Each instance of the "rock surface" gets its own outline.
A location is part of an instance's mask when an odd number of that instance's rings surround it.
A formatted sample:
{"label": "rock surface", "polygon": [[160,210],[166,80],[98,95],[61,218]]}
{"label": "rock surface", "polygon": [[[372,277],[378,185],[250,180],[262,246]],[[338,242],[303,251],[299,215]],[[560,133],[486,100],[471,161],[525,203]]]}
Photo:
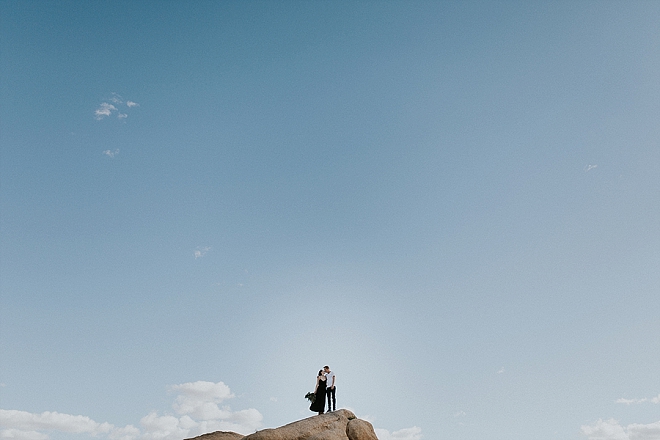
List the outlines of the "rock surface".
{"label": "rock surface", "polygon": [[285,425],[279,428],[265,429],[246,436],[231,432],[216,432],[200,436],[190,440],[313,440],[378,440],[371,423],[357,418],[350,410],[341,409],[336,411],[311,417]]}
{"label": "rock surface", "polygon": [[349,440],[378,440],[373,427],[372,424],[364,420],[358,419],[357,418],[349,421],[347,428],[347,436]]}
{"label": "rock surface", "polygon": [[262,430],[247,436],[243,440],[348,440],[346,430],[349,420],[355,418],[355,415],[350,411],[343,409],[319,415],[288,424],[278,428]]}
{"label": "rock surface", "polygon": [[217,431],[212,433],[204,434],[193,439],[184,439],[187,440],[239,440],[245,437],[243,435],[235,432],[225,431]]}

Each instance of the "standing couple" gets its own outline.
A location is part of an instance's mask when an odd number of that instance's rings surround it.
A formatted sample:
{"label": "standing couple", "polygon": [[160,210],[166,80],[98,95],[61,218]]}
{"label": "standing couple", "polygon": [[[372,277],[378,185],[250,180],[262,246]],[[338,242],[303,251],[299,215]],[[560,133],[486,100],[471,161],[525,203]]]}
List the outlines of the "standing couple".
{"label": "standing couple", "polygon": [[334,372],[330,370],[329,366],[326,365],[322,370],[319,370],[316,380],[316,386],[314,391],[315,397],[316,395],[314,402],[310,405],[310,410],[322,415],[325,411],[325,400],[327,395],[328,405],[328,412],[336,410],[335,385],[336,378]]}

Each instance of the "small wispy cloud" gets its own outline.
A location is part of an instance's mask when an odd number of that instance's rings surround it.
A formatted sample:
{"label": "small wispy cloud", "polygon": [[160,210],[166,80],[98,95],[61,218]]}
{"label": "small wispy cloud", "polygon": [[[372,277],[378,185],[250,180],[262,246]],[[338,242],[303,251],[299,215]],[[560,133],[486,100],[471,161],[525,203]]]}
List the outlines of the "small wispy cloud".
{"label": "small wispy cloud", "polygon": [[593,164],[588,164],[583,168],[584,172],[588,172],[598,167],[598,165]]}
{"label": "small wispy cloud", "polygon": [[660,404],[660,394],[657,396],[652,398],[630,399],[621,398],[616,400],[616,403],[628,405],[635,404],[640,404],[650,402],[648,403]]}
{"label": "small wispy cloud", "polygon": [[94,112],[94,116],[96,120],[102,120],[116,113],[118,119],[123,120],[129,116],[125,109],[123,112],[120,107],[132,108],[140,105],[133,101],[128,100],[126,101],[118,94],[113,92],[108,100],[110,102],[102,102]]}
{"label": "small wispy cloud", "polygon": [[113,91],[112,96],[109,100],[114,103],[117,104],[122,104],[123,102],[123,98],[119,95]]}
{"label": "small wispy cloud", "polygon": [[118,155],[120,150],[118,149],[114,149],[116,150],[107,150],[103,151],[103,154],[109,156],[107,157],[113,158],[117,155]]}
{"label": "small wispy cloud", "polygon": [[197,259],[205,256],[211,249],[211,247],[206,246],[204,247],[197,247],[194,252],[194,256],[196,260]]}
{"label": "small wispy cloud", "polygon": [[635,403],[642,403],[640,402],[647,399],[629,399],[621,398],[616,400],[616,403],[629,405]]}
{"label": "small wispy cloud", "polygon": [[455,418],[459,418],[464,417],[467,415],[465,412],[461,410],[453,414],[454,419]]}
{"label": "small wispy cloud", "polygon": [[100,120],[101,120],[111,115],[113,111],[117,111],[117,108],[113,105],[106,102],[104,102],[100,104],[100,106],[95,110],[94,115],[95,113],[95,119]]}
{"label": "small wispy cloud", "polygon": [[501,374],[505,373],[505,369],[506,368],[502,367],[497,371],[497,374]]}

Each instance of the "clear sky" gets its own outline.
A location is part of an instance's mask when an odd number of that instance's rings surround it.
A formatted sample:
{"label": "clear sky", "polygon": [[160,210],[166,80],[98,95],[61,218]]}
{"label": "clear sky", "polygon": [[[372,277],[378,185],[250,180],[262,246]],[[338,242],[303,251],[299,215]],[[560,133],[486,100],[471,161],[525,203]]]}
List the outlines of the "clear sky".
{"label": "clear sky", "polygon": [[595,440],[660,440],[660,1],[449,2],[206,1],[0,1],[0,144],[0,439],[180,439],[223,428],[246,433],[311,416],[304,394],[314,387],[316,372],[327,363],[337,374],[337,403],[373,423],[381,440]]}

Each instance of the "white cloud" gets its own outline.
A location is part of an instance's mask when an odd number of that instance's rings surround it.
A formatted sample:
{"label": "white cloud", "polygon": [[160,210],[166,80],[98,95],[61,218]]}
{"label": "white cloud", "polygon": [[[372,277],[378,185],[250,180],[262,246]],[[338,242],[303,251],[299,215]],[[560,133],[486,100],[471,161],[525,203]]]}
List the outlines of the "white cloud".
{"label": "white cloud", "polygon": [[137,439],[140,435],[140,430],[132,425],[128,425],[123,428],[115,428],[109,433],[108,438],[111,440],[132,440]]}
{"label": "white cloud", "polygon": [[588,164],[583,168],[585,172],[588,172],[598,167],[598,165],[594,165]]}
{"label": "white cloud", "polygon": [[627,399],[621,398],[616,400],[616,403],[624,404],[629,405],[635,403],[639,403],[638,399]]}
{"label": "white cloud", "polygon": [[25,431],[53,430],[71,433],[91,433],[96,434],[109,432],[112,426],[106,423],[102,424],[96,422],[88,417],[80,415],[71,415],[48,411],[38,414],[15,410],[4,410],[0,409],[0,426]]}
{"label": "white cloud", "polygon": [[628,425],[626,429],[631,440],[656,440],[660,439],[660,421],[654,423],[648,424],[634,424]]}
{"label": "white cloud", "polygon": [[580,430],[580,432],[591,440],[630,440],[624,429],[616,420],[612,419],[604,421],[600,419],[593,425],[583,425]]}
{"label": "white cloud", "polygon": [[171,390],[180,392],[182,396],[192,397],[200,399],[215,401],[220,402],[235,397],[228,386],[221,382],[216,383],[204,381],[196,381],[198,382],[186,383],[172,386]]}
{"label": "white cloud", "polygon": [[207,246],[205,247],[197,247],[195,251],[194,250],[194,255],[195,259],[201,258],[202,257],[206,255],[206,253],[210,251],[211,249],[212,248]]}
{"label": "white cloud", "polygon": [[649,402],[656,404],[660,403],[660,394],[656,397],[650,398],[633,399],[629,399],[621,398],[616,400],[616,403],[624,404],[628,405],[635,404],[640,404],[644,403]]}
{"label": "white cloud", "polygon": [[139,420],[141,425],[145,431],[142,438],[147,439],[180,440],[178,439],[186,438],[190,428],[185,426],[191,420],[188,416],[183,422],[178,418],[170,415],[162,416],[158,416],[157,412],[153,412]]}
{"label": "white cloud", "polygon": [[130,425],[120,428],[108,423],[99,423],[85,416],[64,414],[55,412],[46,412],[39,414],[15,410],[0,410],[0,439],[33,440],[48,440],[48,432],[71,433],[85,435],[89,438],[106,438],[110,440],[180,440],[219,430],[232,431],[245,434],[253,432],[261,427],[263,416],[255,409],[232,411],[229,406],[218,407],[220,403],[235,396],[224,382],[218,383],[199,381],[175,385],[169,388],[178,393],[173,404],[176,415],[151,412],[140,420],[140,428]]}
{"label": "white cloud", "polygon": [[170,389],[179,393],[173,404],[173,408],[179,417],[171,415],[160,416],[156,413],[152,413],[142,419],[140,423],[146,430],[144,439],[180,440],[182,438],[196,436],[208,432],[221,430],[238,432],[247,434],[253,432],[261,426],[263,418],[260,412],[255,409],[232,411],[229,406],[218,407],[221,402],[235,397],[229,387],[222,382],[217,383],[201,381],[174,385]]}
{"label": "white cloud", "polygon": [[379,440],[420,440],[422,437],[422,432],[421,428],[414,426],[414,427],[402,429],[391,433],[387,430],[383,429],[375,429],[376,434]]}
{"label": "white cloud", "polygon": [[505,372],[505,368],[503,367],[501,367],[497,372],[497,374],[503,374]]}
{"label": "white cloud", "polygon": [[453,414],[454,418],[466,417],[464,416],[468,415],[463,411],[459,411]]}
{"label": "white cloud", "polygon": [[7,429],[5,430],[0,430],[0,439],[28,440],[46,440],[49,438],[48,435],[40,433],[36,431],[25,431],[14,429]]}
{"label": "white cloud", "polygon": [[103,153],[104,154],[111,158],[113,158],[117,155],[118,155],[120,150],[118,149],[113,150],[104,150]]}
{"label": "white cloud", "polygon": [[585,425],[581,427],[580,432],[590,440],[660,440],[660,421],[648,424],[631,424],[624,427],[617,421],[613,419],[604,420],[600,419],[592,425]]}
{"label": "white cloud", "polygon": [[[127,100],[125,103],[121,96],[113,92],[112,95],[108,100],[110,102],[105,102],[101,103],[94,113],[95,119],[100,120],[110,116],[115,112],[117,113],[117,119],[124,120],[129,116],[125,109],[128,108],[138,107],[140,105],[133,101]],[[123,112],[120,108],[124,108]]]}
{"label": "white cloud", "polygon": [[113,111],[117,111],[117,108],[113,105],[106,102],[103,102],[95,111],[95,118],[98,120],[102,120],[102,119],[111,115]]}
{"label": "white cloud", "polygon": [[218,408],[218,404],[227,399],[234,397],[229,388],[222,382],[216,383],[210,382],[199,381],[192,383],[187,383],[173,386],[172,390],[180,392],[173,405],[174,410],[179,414],[184,415],[192,415],[194,418],[202,420],[225,419],[231,416],[230,411]]}

